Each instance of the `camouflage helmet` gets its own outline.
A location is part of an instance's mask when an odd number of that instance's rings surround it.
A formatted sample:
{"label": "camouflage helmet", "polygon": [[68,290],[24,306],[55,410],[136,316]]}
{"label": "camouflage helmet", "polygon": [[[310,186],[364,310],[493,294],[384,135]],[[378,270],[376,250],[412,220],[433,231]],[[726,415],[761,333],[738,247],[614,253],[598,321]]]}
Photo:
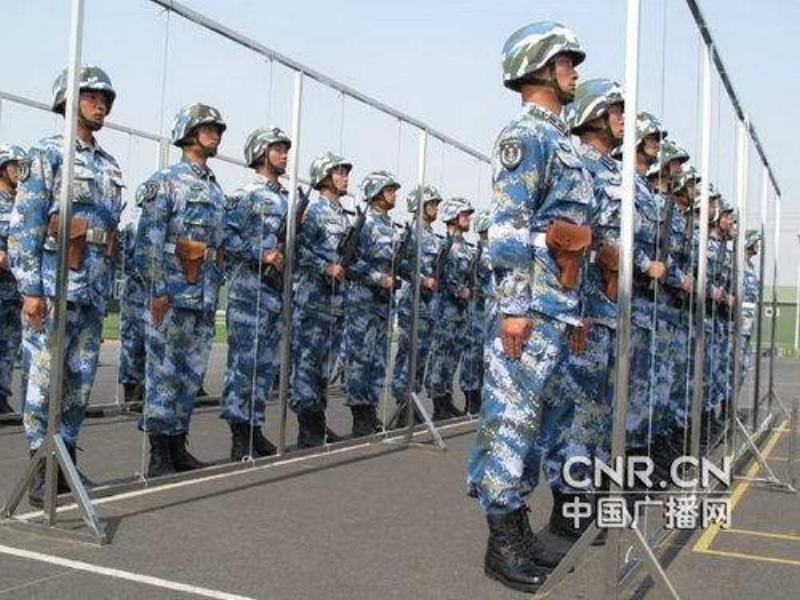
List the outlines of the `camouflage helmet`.
{"label": "camouflage helmet", "polygon": [[[85,65],[80,70],[78,86],[80,91],[97,91],[104,92],[108,99],[108,108],[107,113],[110,113],[116,96],[116,92],[113,88],[111,81],[107,73],[97,66],[89,65]],[[64,68],[55,80],[52,89],[52,94],[51,111],[64,115],[68,81],[68,69]]]}
{"label": "camouflage helmet", "polygon": [[572,56],[576,66],[585,60],[586,54],[578,39],[572,31],[562,25],[552,22],[543,21],[530,24],[515,31],[504,44],[502,55],[503,83],[506,87],[518,91],[523,79],[547,65],[551,59],[560,54],[568,54]]}
{"label": "camouflage helmet", "polygon": [[578,85],[572,102],[566,106],[566,122],[571,131],[575,131],[590,121],[608,114],[609,107],[616,104],[625,104],[621,86],[613,80],[599,78],[588,80]]}
{"label": "camouflage helmet", "polygon": [[[708,183],[709,193],[709,202],[714,204],[714,212],[718,212],[720,207],[721,193],[717,191],[713,183]],[[701,199],[702,195],[699,193],[693,204],[693,209],[699,212],[701,207]],[[709,217],[712,221],[716,219],[716,215],[712,213]]]}
{"label": "camouflage helmet", "polygon": [[636,142],[637,148],[648,135],[655,134],[659,134],[662,140],[667,137],[668,133],[663,127],[659,119],[647,112],[641,112],[637,114],[636,125]]}
{"label": "camouflage helmet", "polygon": [[192,132],[197,126],[205,124],[217,125],[220,129],[220,133],[224,132],[227,126],[220,113],[216,108],[200,103],[188,105],[179,110],[174,119],[172,128],[171,141],[173,145],[180,147],[186,144]]}
{"label": "camouflage helmet", "polygon": [[19,146],[10,144],[0,144],[0,169],[7,163],[15,161],[23,161],[27,159],[27,155],[23,148]]}
{"label": "camouflage helmet", "polygon": [[474,228],[477,233],[482,233],[488,231],[490,224],[490,213],[486,210],[481,210],[476,213],[473,220]]}
{"label": "camouflage helmet", "polygon": [[401,186],[398,180],[390,172],[383,170],[377,170],[367,174],[362,181],[361,186],[363,201],[370,202],[378,197],[382,193],[385,188],[393,186],[400,188]]}
{"label": "camouflage helmet", "polygon": [[761,242],[762,238],[761,232],[755,229],[751,229],[746,232],[745,244],[745,248],[754,248],[757,244]]}
{"label": "camouflage helmet", "polygon": [[672,140],[664,140],[660,146],[659,157],[649,168],[647,174],[648,177],[657,175],[673,161],[678,161],[681,165],[689,160],[689,153]]}
{"label": "camouflage helmet", "polygon": [[313,189],[320,189],[321,184],[331,173],[336,167],[346,167],[348,171],[352,169],[352,163],[346,160],[346,159],[331,152],[326,152],[318,157],[311,163],[310,170],[310,183]]}
{"label": "camouflage helmet", "polygon": [[417,185],[411,190],[406,199],[408,212],[415,213],[421,197],[423,205],[431,201],[442,202],[442,198],[438,190],[433,186],[425,184],[424,186]]}
{"label": "camouflage helmet", "polygon": [[683,169],[673,182],[672,189],[672,193],[679,193],[685,190],[688,185],[692,183],[696,184],[701,181],[699,174],[693,166],[688,166]]}
{"label": "camouflage helmet", "polygon": [[288,134],[276,126],[269,129],[257,128],[248,135],[244,148],[244,155],[245,161],[248,167],[254,167],[267,151],[270,145],[280,143],[286,143],[290,149],[292,144]]}
{"label": "camouflage helmet", "polygon": [[454,197],[446,200],[442,204],[440,210],[440,218],[444,223],[448,223],[457,219],[460,214],[465,212],[470,213],[476,212],[467,198],[459,197]]}

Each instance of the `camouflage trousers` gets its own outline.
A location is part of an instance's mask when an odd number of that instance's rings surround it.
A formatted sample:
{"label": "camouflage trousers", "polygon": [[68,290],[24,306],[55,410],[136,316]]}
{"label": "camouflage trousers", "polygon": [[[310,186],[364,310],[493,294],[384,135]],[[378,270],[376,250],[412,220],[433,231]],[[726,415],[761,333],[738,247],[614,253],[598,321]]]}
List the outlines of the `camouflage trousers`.
{"label": "camouflage trousers", "polygon": [[714,324],[714,335],[713,342],[717,348],[717,358],[716,367],[712,372],[714,375],[713,384],[714,406],[724,406],[731,397],[732,387],[732,376],[733,366],[732,362],[733,352],[733,344],[730,335],[730,328],[727,315],[717,319]]}
{"label": "camouflage trousers", "polygon": [[[610,378],[613,361],[616,331],[605,326],[596,324],[589,330],[584,351],[580,354],[570,353],[560,374],[556,379],[559,388],[550,395],[553,401],[558,397],[571,400],[561,402],[567,410],[557,407],[553,412],[558,413],[559,423],[548,424],[549,407],[543,418],[542,429],[555,431],[555,443],[549,444],[543,467],[550,487],[565,493],[575,492],[563,479],[562,470],[567,460],[573,457],[598,458],[606,462],[609,458],[612,426],[611,417],[613,401],[613,392]],[[582,465],[574,465],[571,470],[572,477],[579,480],[592,477],[591,469]]]}
{"label": "camouflage trousers", "polygon": [[717,372],[720,362],[720,350],[715,342],[716,316],[707,315],[704,320],[704,365],[703,388],[703,411],[715,410],[718,406],[716,394],[717,388]]}
{"label": "camouflage trousers", "polygon": [[632,325],[630,338],[631,360],[629,380],[629,402],[626,419],[627,445],[631,448],[641,448],[647,446],[659,429],[659,419],[665,419],[666,402],[659,403],[659,398],[668,397],[668,388],[663,393],[659,387],[668,378],[659,372],[667,367],[667,359],[662,361],[656,353],[658,341],[658,333],[650,329]]}
{"label": "camouflage trousers", "polygon": [[[410,334],[410,312],[401,311],[398,318],[399,338],[397,351],[395,356],[392,385],[392,395],[399,404],[404,399],[408,382],[408,374],[411,345]],[[435,325],[435,319],[428,313],[419,315],[417,331],[417,351],[415,384],[411,390],[417,394],[422,388],[427,362],[433,339],[433,332]]]}
{"label": "camouflage trousers", "polygon": [[468,463],[467,484],[477,497],[481,508],[488,514],[504,514],[518,510],[523,504],[523,473],[528,459],[535,451],[545,397],[554,376],[567,356],[566,324],[541,314],[534,314],[530,336],[524,345],[521,360],[512,360],[504,353],[500,337],[495,337],[488,345],[488,366],[485,376],[480,424]]}
{"label": "camouflage trousers", "polygon": [[344,315],[326,306],[308,304],[296,307],[293,316],[291,354],[292,361],[290,407],[296,413],[324,410],[327,405],[327,388],[341,344]]}
{"label": "camouflage trousers", "polygon": [[[67,303],[64,345],[64,369],[61,434],[67,444],[75,446],[85,414],[97,369],[101,342],[103,315],[94,306]],[[30,449],[37,449],[46,438],[52,354],[49,338],[54,329],[53,304],[48,300],[48,314],[43,331],[35,331],[26,324],[23,331],[23,344],[30,361],[28,376],[28,384],[23,415],[23,424]]]}
{"label": "camouflage trousers", "polygon": [[354,304],[347,307],[345,318],[344,347],[343,357],[345,378],[346,406],[378,406],[386,375],[388,351],[389,305],[381,300],[371,302]]}
{"label": "camouflage trousers", "polygon": [[145,339],[148,310],[147,306],[139,303],[122,301],[119,318],[120,336],[120,350],[118,380],[119,384],[136,384],[144,381],[145,371]]}
{"label": "camouflage trousers", "polygon": [[149,433],[172,436],[188,434],[191,416],[196,402],[196,394],[203,380],[212,343],[214,327],[214,314],[189,309],[172,307],[167,313],[159,327],[155,327],[148,318],[146,334],[145,405],[138,427]]}
{"label": "camouflage trousers", "polygon": [[744,385],[745,380],[752,370],[754,361],[753,350],[751,346],[751,333],[743,333],[741,338],[740,361],[740,365],[738,386],[739,390]]}
{"label": "camouflage trousers", "polygon": [[14,365],[20,353],[22,328],[21,321],[21,301],[3,300],[0,303],[0,398],[9,399],[12,394],[11,385]]}
{"label": "camouflage trousers", "polygon": [[463,392],[480,390],[483,382],[484,364],[484,350],[487,334],[486,312],[484,302],[481,298],[467,311],[467,333],[466,344],[461,359],[459,375],[459,385]]}
{"label": "camouflage trousers", "polygon": [[669,396],[668,418],[665,423],[666,432],[686,429],[691,415],[692,388],[691,367],[693,359],[692,350],[689,343],[689,333],[687,324],[683,323],[677,326],[670,326],[672,370],[672,377]]}
{"label": "camouflage trousers", "polygon": [[468,346],[467,315],[466,305],[460,306],[456,301],[440,299],[438,317],[428,360],[428,366],[425,376],[425,386],[429,397],[434,398],[452,393],[453,381],[459,362]]}
{"label": "camouflage trousers", "polygon": [[265,404],[280,364],[280,343],[283,330],[281,313],[263,309],[260,315],[256,314],[252,304],[245,304],[239,301],[229,301],[226,312],[227,340],[228,344],[227,363],[224,381],[221,418],[231,423],[251,423],[260,427],[265,423]]}

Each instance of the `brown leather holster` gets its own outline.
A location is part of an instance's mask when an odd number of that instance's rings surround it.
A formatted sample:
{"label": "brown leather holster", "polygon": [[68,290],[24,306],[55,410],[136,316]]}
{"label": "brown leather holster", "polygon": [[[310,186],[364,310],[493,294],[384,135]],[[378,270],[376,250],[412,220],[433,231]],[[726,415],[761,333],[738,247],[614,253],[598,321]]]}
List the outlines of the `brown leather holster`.
{"label": "brown leather holster", "polygon": [[203,242],[186,239],[181,239],[176,242],[175,253],[182,266],[187,283],[191,284],[195,284],[199,281],[201,268],[205,259],[207,244]]}
{"label": "brown leather holster", "polygon": [[618,294],[619,262],[619,250],[617,246],[609,245],[603,245],[596,255],[595,261],[605,284],[604,294],[610,299],[616,301]]}
{"label": "brown leather holster", "polygon": [[[71,220],[69,231],[68,265],[71,270],[78,270],[82,267],[85,254],[86,237],[88,229],[88,220],[76,217]],[[59,214],[54,214],[49,217],[47,234],[57,240],[59,237]]]}
{"label": "brown leather holster", "polygon": [[113,258],[116,256],[118,247],[118,231],[115,229],[109,232],[108,240],[106,246],[105,256],[108,258]]}
{"label": "brown leather holster", "polygon": [[563,288],[569,290],[573,289],[577,283],[578,276],[580,269],[580,260],[590,246],[592,239],[592,232],[589,226],[577,225],[561,220],[555,220],[547,227],[545,241],[547,247],[553,255],[560,271],[558,279]]}
{"label": "brown leather holster", "polygon": [[579,355],[583,354],[589,334],[593,325],[592,321],[589,319],[584,319],[582,322],[582,326],[573,326],[571,332],[571,347],[574,354]]}

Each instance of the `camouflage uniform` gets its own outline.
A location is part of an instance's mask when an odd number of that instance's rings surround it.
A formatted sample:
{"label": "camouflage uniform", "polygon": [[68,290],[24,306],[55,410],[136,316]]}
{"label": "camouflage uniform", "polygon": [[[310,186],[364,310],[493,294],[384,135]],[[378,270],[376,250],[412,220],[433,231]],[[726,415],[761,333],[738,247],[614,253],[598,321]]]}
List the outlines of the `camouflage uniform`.
{"label": "camouflage uniform", "polygon": [[[752,369],[753,363],[751,340],[758,307],[760,280],[756,265],[752,257],[748,257],[745,264],[744,279],[744,289],[742,307],[741,354],[740,359],[740,376],[738,384],[739,388],[743,385],[744,380]],[[757,248],[761,240],[760,232],[756,230],[749,230],[746,237],[746,249]]]}
{"label": "camouflage uniform", "polygon": [[[114,257],[108,255],[109,237],[117,228],[122,208],[121,195],[123,184],[122,174],[116,160],[96,143],[90,145],[76,139],[74,170],[72,219],[86,219],[88,228],[82,264],[68,273],[65,345],[65,375],[62,404],[62,434],[67,444],[75,448],[96,372],[101,341],[102,325],[114,278]],[[22,295],[45,297],[48,305],[48,314],[43,331],[34,331],[27,323],[24,328],[23,343],[30,358],[30,367],[23,420],[30,449],[37,449],[46,436],[51,360],[49,337],[55,326],[53,319],[53,301],[55,294],[58,240],[47,232],[50,217],[58,218],[62,168],[63,136],[57,135],[43,140],[29,151],[30,168],[19,184],[17,197],[12,216],[9,244],[14,272]]]}
{"label": "camouflage uniform", "polygon": [[[135,263],[141,266],[152,298],[169,296],[170,308],[158,326],[148,319],[146,335],[146,379],[145,408],[139,426],[152,435],[184,438],[188,432],[197,392],[202,382],[212,344],[219,286],[222,280],[221,259],[225,202],[224,193],[209,167],[184,159],[152,175],[137,191],[137,201],[142,209],[136,236]],[[218,124],[224,132],[224,123],[215,108],[192,104],[178,112],[173,127],[173,144],[180,146],[197,125],[204,123]],[[200,258],[196,282],[190,282],[181,260],[181,243],[189,240],[206,244],[206,250]]]}
{"label": "camouflage uniform", "polygon": [[[466,347],[462,355],[459,374],[459,384],[462,391],[467,395],[471,392],[479,393],[483,384],[484,362],[484,349],[491,326],[488,320],[490,315],[494,313],[492,309],[493,284],[491,263],[483,241],[479,240],[475,252],[479,253],[480,259],[477,268],[476,286],[468,310],[467,338]],[[478,234],[489,229],[489,214],[483,211],[475,216],[475,229]]]}
{"label": "camouflage uniform", "polygon": [[137,269],[134,263],[134,245],[137,225],[135,221],[131,221],[123,228],[120,240],[123,246],[123,278],[119,320],[120,334],[120,350],[118,383],[128,386],[144,383],[145,373],[145,338],[149,301],[148,290],[143,279],[141,269]]}
{"label": "camouflage uniform", "polygon": [[[389,215],[378,210],[371,204],[366,209],[366,218],[358,240],[357,260],[349,268],[349,283],[346,293],[344,356],[346,404],[351,407],[362,406],[377,407],[386,372],[388,349],[387,340],[391,307],[391,292],[382,286],[382,280],[393,273],[393,225]],[[385,172],[374,172],[367,176],[362,186],[365,202],[372,202],[388,186],[399,186],[394,176]]]}
{"label": "camouflage uniform", "polygon": [[[392,393],[397,403],[403,402],[408,384],[408,376],[411,330],[411,313],[414,293],[409,265],[401,265],[401,271],[407,279],[400,291],[398,303],[398,327],[399,331],[398,348],[395,357],[392,386]],[[418,312],[417,341],[417,355],[415,381],[412,392],[417,393],[422,389],[427,361],[432,344],[438,294],[421,288]],[[420,244],[420,278],[433,277],[437,255],[444,241],[434,232],[432,225],[423,221]],[[424,189],[414,188],[409,195],[409,212],[414,214],[421,198],[423,203],[418,209],[423,210],[425,203],[432,201],[442,201],[439,192],[430,185]],[[416,236],[412,233],[412,247],[416,247]]]}
{"label": "camouflage uniform", "polygon": [[[452,383],[460,360],[467,346],[468,309],[470,302],[459,297],[462,291],[469,288],[470,268],[475,251],[466,241],[461,233],[452,234],[452,244],[442,270],[442,280],[439,286],[439,298],[436,308],[434,337],[428,361],[428,366],[425,377],[425,384],[429,397],[433,398],[435,419],[458,414],[458,411],[440,410],[445,403],[451,403]],[[467,200],[459,198],[453,198],[444,202],[440,209],[442,222],[449,223],[465,212],[471,214],[474,210]]]}
{"label": "camouflage uniform", "polygon": [[[324,272],[328,266],[339,261],[338,246],[349,229],[349,221],[338,199],[331,200],[319,195],[308,205],[297,235],[297,269],[295,281],[294,308],[292,319],[292,373],[290,407],[297,414],[322,412],[327,406],[326,390],[339,346],[344,317],[344,291],[347,284],[330,279]],[[317,184],[336,166],[351,166],[343,158],[327,153],[311,164],[312,180]]]}
{"label": "camouflage uniform", "polygon": [[476,455],[469,476],[476,488],[481,506],[488,513],[509,513],[521,508],[520,481],[525,460],[533,448],[544,397],[553,375],[568,355],[567,326],[580,324],[579,297],[577,289],[565,290],[558,280],[559,267],[543,242],[544,231],[553,219],[565,219],[580,225],[587,223],[593,209],[591,181],[560,117],[535,104],[524,104],[521,115],[502,131],[494,149],[494,187],[490,233],[490,254],[496,277],[499,311],[503,314],[530,318],[533,323],[530,336],[524,346],[521,360],[512,360],[504,353],[500,336],[492,340],[489,352],[480,427],[473,451]]}

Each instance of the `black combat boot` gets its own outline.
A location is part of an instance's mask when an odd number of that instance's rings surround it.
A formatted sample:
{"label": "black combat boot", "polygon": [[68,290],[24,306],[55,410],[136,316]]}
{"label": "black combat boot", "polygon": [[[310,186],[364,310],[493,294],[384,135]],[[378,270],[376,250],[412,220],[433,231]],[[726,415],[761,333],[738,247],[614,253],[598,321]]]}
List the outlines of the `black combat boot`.
{"label": "black combat boot", "polygon": [[240,462],[244,459],[250,456],[250,428],[248,423],[234,422],[229,422],[232,436],[231,455],[231,462]]}
{"label": "black combat boot", "polygon": [[433,404],[434,408],[432,418],[433,421],[439,421],[448,419],[452,417],[452,415],[448,409],[448,405],[451,400],[449,395],[443,395],[441,396],[437,396],[433,398]]}
{"label": "black combat boot", "polygon": [[149,434],[150,458],[148,466],[147,477],[152,478],[166,475],[175,474],[176,470],[173,462],[170,447],[170,437],[165,435]]}
{"label": "black combat boot", "polygon": [[522,509],[516,512],[519,528],[525,540],[528,551],[528,556],[538,565],[545,568],[552,569],[556,567],[563,556],[560,552],[554,552],[538,537],[533,532],[529,521],[528,514],[530,510],[527,506],[523,506]]}
{"label": "black combat boot", "polygon": [[446,401],[445,408],[449,416],[445,418],[452,418],[464,416],[465,413],[456,407],[453,402],[452,394],[448,393],[446,396]]}
{"label": "black combat boot", "polygon": [[298,433],[297,444],[298,448],[310,448],[323,445],[325,441],[324,418],[324,411],[305,411],[297,414],[298,426]]}
{"label": "black combat boot", "polygon": [[15,412],[8,402],[7,398],[4,396],[0,396],[0,414],[10,414]]}
{"label": "black combat boot", "polygon": [[175,436],[169,436],[170,448],[170,452],[172,457],[172,461],[176,471],[181,472],[199,469],[209,466],[208,464],[200,461],[195,457],[186,449],[187,439],[187,434],[183,434]]}
{"label": "black combat boot", "polygon": [[470,415],[479,415],[482,401],[481,390],[464,391],[465,399],[465,414]]}
{"label": "black combat boot", "polygon": [[140,409],[144,401],[144,387],[142,383],[123,383],[124,393],[124,405],[130,409]]}
{"label": "black combat boot", "polygon": [[553,505],[547,530],[554,536],[546,543],[547,559],[555,560],[557,564],[562,560],[572,546],[586,530],[591,522],[590,518],[582,519],[577,528],[573,519],[565,517],[563,513],[563,508],[566,503],[579,499],[591,503],[585,496],[577,494],[565,494],[552,488]]}
{"label": "black combat boot", "polygon": [[269,440],[265,437],[261,428],[262,427],[255,426],[253,430],[253,451],[256,457],[263,457],[275,455],[277,452],[277,447]]}
{"label": "black combat boot", "polygon": [[500,582],[510,588],[526,592],[535,592],[543,585],[548,574],[548,570],[534,563],[530,556],[528,543],[520,529],[520,518],[518,513],[524,509],[520,509],[513,513],[501,515],[486,515],[489,528],[489,535],[485,557],[484,570],[487,576]]}
{"label": "black combat boot", "polygon": [[[31,506],[37,508],[42,508],[44,505],[45,483],[45,471],[46,463],[42,461],[41,465],[35,470],[30,483],[30,487],[28,497],[28,501]],[[32,460],[37,451],[31,449],[30,454],[31,461]]]}
{"label": "black combat boot", "polygon": [[324,440],[326,444],[331,444],[343,441],[345,439],[338,434],[327,425],[326,414],[324,410],[317,411],[318,428],[324,433]]}
{"label": "black combat boot", "polygon": [[351,410],[353,419],[352,434],[352,438],[362,437],[382,432],[383,430],[383,424],[377,416],[375,408],[371,406],[359,405],[357,406],[351,406]]}
{"label": "black combat boot", "polygon": [[[407,427],[408,423],[407,416],[407,409],[403,408],[399,413],[395,421],[397,428],[403,428]],[[418,425],[424,422],[422,417],[415,405],[412,408],[414,425]]]}

